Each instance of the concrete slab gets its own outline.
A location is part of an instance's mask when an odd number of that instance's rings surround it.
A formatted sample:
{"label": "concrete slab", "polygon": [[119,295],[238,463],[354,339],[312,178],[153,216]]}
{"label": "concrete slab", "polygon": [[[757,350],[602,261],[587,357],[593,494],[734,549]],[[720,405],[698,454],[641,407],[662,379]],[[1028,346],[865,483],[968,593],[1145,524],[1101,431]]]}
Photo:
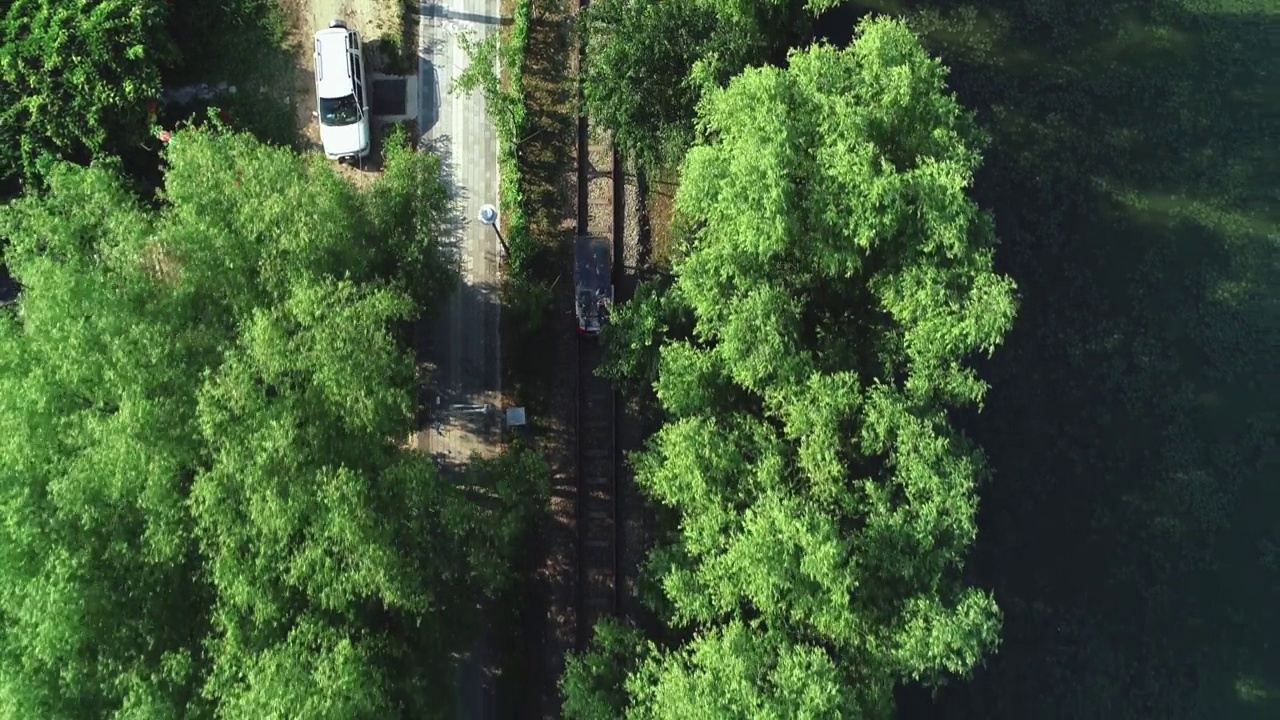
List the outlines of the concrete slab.
{"label": "concrete slab", "polygon": [[371,110],[374,115],[383,116],[403,116],[407,114],[407,78],[395,78],[373,79],[371,83]]}
{"label": "concrete slab", "polygon": [[[403,108],[397,113],[382,113],[374,112],[378,119],[388,122],[395,122],[417,119],[422,100],[419,96],[422,84],[416,75],[405,76],[399,75],[390,75],[379,73],[373,73],[370,77],[371,84],[386,80],[401,81],[404,92]],[[376,102],[376,86],[374,92]]]}
{"label": "concrete slab", "polygon": [[[431,324],[428,357],[436,368],[433,391],[442,401],[436,409],[478,404],[499,408],[501,384],[499,323],[500,319],[499,246],[494,230],[478,221],[479,210],[484,203],[498,205],[497,135],[480,93],[462,97],[450,92],[454,80],[470,62],[458,39],[464,32],[478,42],[496,31],[501,21],[499,0],[437,0],[421,6],[420,62],[417,80],[418,120],[423,146],[441,157],[445,181],[453,195],[453,230],[447,242],[460,270],[458,285]],[[501,433],[489,433],[469,423],[455,423],[450,410],[437,410],[432,419],[433,424],[452,426],[449,432],[423,431],[415,444],[438,458],[463,459],[474,451],[486,456],[495,453]]]}

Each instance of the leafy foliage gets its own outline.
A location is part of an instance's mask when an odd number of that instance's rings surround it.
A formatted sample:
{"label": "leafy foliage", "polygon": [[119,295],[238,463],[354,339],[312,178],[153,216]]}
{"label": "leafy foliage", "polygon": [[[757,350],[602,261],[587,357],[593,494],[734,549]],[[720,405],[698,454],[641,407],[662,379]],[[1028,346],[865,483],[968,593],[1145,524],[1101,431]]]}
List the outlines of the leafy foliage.
{"label": "leafy foliage", "polygon": [[618,146],[647,164],[675,161],[693,139],[693,115],[700,89],[689,77],[698,59],[723,52],[748,53],[753,40],[742,32],[733,32],[710,5],[696,3],[620,0],[605,0],[593,3],[583,13],[588,51],[582,83],[587,112],[600,125],[613,131]]}
{"label": "leafy foliage", "polygon": [[807,19],[797,3],[786,0],[777,3],[749,0],[739,3],[677,2],[673,0],[602,0],[592,3],[582,14],[587,52],[583,78],[583,92],[588,116],[612,134],[619,148],[648,168],[675,166],[694,139],[695,107],[704,87],[722,85],[748,65],[766,62],[795,38],[792,26]]}
{"label": "leafy foliage", "polygon": [[841,674],[822,648],[794,644],[778,632],[749,628],[735,621],[698,637],[677,653],[645,664],[628,684],[644,711],[636,714],[640,717],[665,718],[690,717],[759,719],[883,717],[887,715],[885,707],[858,707],[854,689],[841,685]]}
{"label": "leafy foliage", "polygon": [[96,0],[74,3],[63,0],[15,0],[7,8],[0,30],[0,182],[19,174],[28,181],[37,180],[50,163],[60,158],[82,161],[140,143],[146,136],[146,100],[160,95],[160,68],[173,60],[176,52],[165,30],[167,7],[161,0]]}
{"label": "leafy foliage", "polygon": [[451,91],[465,95],[480,92],[491,115],[501,134],[511,137],[513,143],[519,140],[524,120],[524,111],[519,87],[512,85],[504,85],[500,72],[514,69],[519,72],[522,56],[521,47],[506,40],[501,34],[493,33],[478,41],[468,35],[459,35],[459,42],[468,58],[468,65],[455,79]]}
{"label": "leafy foliage", "polygon": [[550,290],[533,278],[534,267],[540,248],[531,235],[521,180],[520,145],[529,136],[529,119],[527,114],[524,79],[525,56],[533,10],[531,0],[521,0],[516,3],[511,31],[507,35],[495,33],[478,42],[469,36],[460,36],[460,42],[469,59],[468,67],[455,78],[453,91],[465,94],[480,92],[496,128],[499,140],[500,192],[502,219],[505,230],[504,248],[509,275],[504,289],[514,311],[532,332],[541,326],[550,300]]}
{"label": "leafy foliage", "polygon": [[627,700],[625,683],[640,661],[654,649],[637,630],[610,619],[604,619],[594,627],[593,643],[585,653],[567,658],[565,669],[559,684],[564,703],[561,716],[567,720],[603,720],[621,717]]}
{"label": "leafy foliage", "polygon": [[691,326],[693,319],[686,306],[668,295],[669,283],[666,279],[660,278],[639,285],[630,300],[613,308],[604,338],[610,350],[603,359],[599,373],[620,382],[631,392],[650,387],[657,380],[662,338]]}
{"label": "leafy foliage", "polygon": [[[699,108],[700,143],[686,155],[676,206],[694,231],[673,267],[675,282],[663,297],[642,293],[606,337],[614,371],[644,370],[657,354],[656,394],[668,418],[635,462],[637,480],[656,501],[679,512],[679,532],[649,559],[662,587],[669,623],[694,640],[648,654],[626,683],[629,718],[888,717],[896,685],[912,681],[936,687],[968,672],[996,645],[1001,616],[991,595],[962,583],[962,567],[976,534],[976,486],[986,474],[983,456],[948,422],[947,409],[980,404],[987,388],[967,361],[998,346],[1016,314],[1014,283],[993,271],[994,225],[968,196],[985,137],[946,89],[946,71],[899,21],[869,20],[860,24],[857,43],[843,52],[824,45],[791,54],[788,69],[749,69],[723,89],[710,89]],[[684,312],[692,323],[670,322]]]}
{"label": "leafy foliage", "polygon": [[219,660],[240,665],[246,678],[244,682],[226,690],[219,708],[219,716],[228,719],[273,717],[374,719],[395,715],[386,695],[387,677],[372,661],[370,648],[353,641],[334,628],[304,617],[282,643],[253,656],[238,655],[242,650],[224,642],[218,649]]}
{"label": "leafy foliage", "polygon": [[426,308],[413,299],[439,295],[415,276],[446,277],[437,244],[443,193],[434,160],[393,148],[384,177],[369,191],[357,192],[321,162],[208,128],[178,131],[169,145],[163,203],[158,210],[140,205],[111,166],[54,166],[48,195],[25,198],[0,211],[0,234],[12,240],[4,258],[24,288],[18,304],[0,314],[0,636],[0,709],[14,717],[434,717],[451,690],[451,656],[474,624],[476,594],[500,592],[509,581],[529,500],[541,493],[543,466],[525,454],[477,465],[462,486],[441,479],[430,459],[399,447],[414,418],[413,361],[392,330]]}
{"label": "leafy foliage", "polygon": [[180,53],[171,66],[164,68],[165,84],[174,87],[198,83],[230,82],[246,92],[249,78],[269,80],[272,72],[297,73],[296,61],[287,49],[290,19],[281,5],[273,0],[186,0],[169,3],[167,29]]}
{"label": "leafy foliage", "polygon": [[[1280,6],[1254,0],[1158,0],[1142,3],[993,0],[927,0],[898,6],[926,45],[952,68],[950,85],[994,137],[975,184],[980,202],[996,214],[1003,242],[997,263],[1024,288],[1019,323],[982,375],[993,384],[981,416],[966,419],[964,429],[987,450],[995,480],[984,492],[974,564],[976,581],[993,588],[1006,615],[1000,652],[970,684],[906,699],[921,716],[947,718],[1273,718],[1280,712],[1280,579],[1276,441],[1280,434],[1274,348],[1280,344],[1277,190],[1280,186],[1280,148],[1270,131],[1280,107],[1274,88],[1280,62],[1275,43]],[[858,2],[850,15],[884,3]]]}
{"label": "leafy foliage", "polygon": [[209,101],[165,106],[161,90],[199,83],[237,85],[239,93],[220,96],[215,103],[230,115],[236,127],[281,145],[296,145],[295,108],[278,92],[280,77],[291,77],[295,70],[292,52],[285,47],[287,18],[275,0],[140,0],[19,0],[5,4],[0,36],[0,198],[17,197],[23,184],[35,189],[42,187],[51,165],[60,160],[81,163],[109,157],[123,158],[125,172],[149,187],[159,182],[157,146],[147,138],[156,119],[167,126],[205,112]]}

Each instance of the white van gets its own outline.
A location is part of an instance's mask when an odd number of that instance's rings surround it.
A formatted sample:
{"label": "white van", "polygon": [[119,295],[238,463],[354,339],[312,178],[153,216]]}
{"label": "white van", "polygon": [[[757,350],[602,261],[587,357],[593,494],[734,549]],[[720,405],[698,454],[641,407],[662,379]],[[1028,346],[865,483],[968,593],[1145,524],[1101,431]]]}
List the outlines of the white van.
{"label": "white van", "polygon": [[334,20],[329,27],[315,33],[315,70],[321,143],[328,158],[340,160],[358,160],[367,156],[370,149],[370,118],[362,46],[357,32],[348,28],[342,20]]}

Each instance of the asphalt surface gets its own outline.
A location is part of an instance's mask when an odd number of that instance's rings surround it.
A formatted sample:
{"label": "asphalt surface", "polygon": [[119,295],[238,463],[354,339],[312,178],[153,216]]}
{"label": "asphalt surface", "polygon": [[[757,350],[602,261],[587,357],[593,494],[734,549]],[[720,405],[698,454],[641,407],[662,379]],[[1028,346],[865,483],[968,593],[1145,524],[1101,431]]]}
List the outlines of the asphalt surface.
{"label": "asphalt surface", "polygon": [[[450,242],[461,270],[457,287],[432,324],[426,352],[434,365],[434,405],[428,408],[429,425],[414,443],[432,454],[446,469],[458,467],[474,454],[493,455],[501,430],[499,244],[494,229],[477,220],[482,204],[498,205],[497,134],[480,93],[464,96],[451,92],[453,81],[470,63],[458,37],[467,33],[477,42],[499,30],[500,0],[442,0],[421,5],[418,116],[425,146],[443,159],[444,177],[453,194],[455,227]],[[474,720],[497,717],[492,637],[481,637],[459,667],[457,716]]]}

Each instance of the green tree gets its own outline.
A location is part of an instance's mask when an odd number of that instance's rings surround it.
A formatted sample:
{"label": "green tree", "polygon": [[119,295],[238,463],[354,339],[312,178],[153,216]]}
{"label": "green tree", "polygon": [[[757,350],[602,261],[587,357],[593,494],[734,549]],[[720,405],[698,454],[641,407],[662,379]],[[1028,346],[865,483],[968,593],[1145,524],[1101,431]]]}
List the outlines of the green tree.
{"label": "green tree", "polygon": [[[895,685],[913,681],[935,686],[967,673],[997,644],[1001,616],[992,596],[962,582],[963,564],[976,533],[977,485],[986,473],[982,454],[948,423],[947,408],[980,404],[986,388],[967,362],[978,352],[992,353],[1011,325],[1016,307],[1014,283],[993,271],[994,225],[967,196],[985,138],[945,88],[946,71],[901,22],[879,19],[861,22],[856,43],[844,52],[822,45],[791,55],[788,68],[749,69],[722,89],[710,89],[698,110],[703,140],[685,157],[676,207],[693,230],[673,264],[674,283],[661,302],[646,294],[639,305],[619,312],[624,326],[606,337],[614,371],[646,367],[657,354],[656,394],[667,420],[634,461],[638,483],[659,503],[679,512],[678,532],[649,558],[668,623],[694,640],[657,651],[636,650],[644,659],[626,683],[628,718],[888,717]],[[667,321],[678,305],[694,319],[687,333]]]}
{"label": "green tree", "polygon": [[58,169],[53,174],[48,201],[19,201],[0,213],[0,234],[11,240],[4,259],[25,287],[18,307],[0,313],[0,540],[0,707],[6,717],[101,717],[115,710],[144,707],[156,717],[175,716],[200,681],[187,670],[208,625],[208,592],[190,541],[192,525],[182,506],[184,489],[198,464],[201,449],[190,431],[194,407],[174,400],[191,391],[191,366],[209,360],[198,343],[184,343],[171,318],[172,303],[141,281],[142,271],[106,271],[121,259],[118,249],[142,242],[154,225],[108,169]]}
{"label": "green tree", "polygon": [[781,59],[781,51],[803,38],[811,18],[798,0],[745,0],[729,3],[658,0],[598,0],[583,12],[586,48],[583,89],[587,115],[609,133],[624,152],[652,170],[677,165],[694,140],[697,102],[705,88],[721,86],[747,67]]}
{"label": "green tree", "polygon": [[690,78],[696,61],[721,53],[748,55],[757,41],[744,31],[734,32],[711,5],[691,2],[666,2],[659,0],[602,0],[593,3],[583,12],[587,52],[582,84],[588,117],[613,133],[618,146],[648,165],[678,161],[679,155],[692,142],[694,113],[700,89]]}
{"label": "green tree", "polygon": [[511,88],[505,87],[499,72],[499,62],[505,68],[518,67],[523,61],[522,47],[507,41],[502,34],[494,33],[478,41],[468,34],[459,35],[459,43],[468,58],[468,65],[455,79],[450,92],[465,95],[480,92],[485,101],[490,116],[498,127],[498,132],[511,143],[518,144],[524,134],[525,111],[522,97]]}
{"label": "green tree", "polygon": [[313,718],[329,720],[374,720],[395,715],[387,694],[388,678],[371,658],[377,644],[354,640],[332,625],[307,617],[298,622],[283,642],[260,652],[246,655],[243,649],[226,640],[216,646],[218,660],[243,675],[244,681],[228,689],[220,698],[219,717],[229,720],[257,720],[261,718]]}
{"label": "green tree", "polygon": [[634,716],[650,718],[733,718],[766,720],[875,717],[883,716],[885,708],[858,707],[856,688],[842,686],[843,677],[828,653],[819,647],[794,644],[780,633],[732,622],[696,638],[677,653],[644,663],[627,684],[637,704]]}
{"label": "green tree", "polygon": [[53,165],[48,192],[0,208],[0,235],[11,240],[4,259],[24,288],[17,304],[0,311],[0,713],[7,717],[434,717],[448,705],[454,654],[477,621],[474,597],[499,592],[510,581],[524,516],[546,470],[533,455],[518,454],[474,466],[462,484],[442,479],[430,458],[400,447],[412,426],[416,386],[412,356],[395,333],[398,325],[428,309],[414,299],[439,296],[416,275],[438,278],[448,271],[433,233],[444,222],[445,192],[434,160],[406,152],[389,152],[386,175],[369,191],[355,191],[318,158],[305,158],[207,127],[176,132],[164,157],[168,165],[159,208],[141,204],[112,165]]}
{"label": "green tree", "polygon": [[662,338],[687,332],[694,322],[687,306],[669,295],[670,279],[661,277],[638,285],[630,301],[615,306],[603,331],[603,342],[610,351],[604,356],[599,373],[620,382],[630,393],[651,388],[657,377]]}
{"label": "green tree", "polygon": [[564,702],[561,716],[567,720],[606,720],[619,717],[627,701],[626,681],[646,657],[644,650],[652,650],[653,646],[635,629],[606,618],[595,626],[592,644],[586,652],[568,657],[559,685]]}
{"label": "green tree", "polygon": [[167,5],[160,0],[91,0],[87,2],[68,2],[64,0],[15,0],[6,11],[0,30],[0,182],[19,174],[27,183],[39,178],[52,160],[65,159],[80,162],[135,146],[146,138],[147,99],[160,95],[160,68],[177,57],[165,28]]}

